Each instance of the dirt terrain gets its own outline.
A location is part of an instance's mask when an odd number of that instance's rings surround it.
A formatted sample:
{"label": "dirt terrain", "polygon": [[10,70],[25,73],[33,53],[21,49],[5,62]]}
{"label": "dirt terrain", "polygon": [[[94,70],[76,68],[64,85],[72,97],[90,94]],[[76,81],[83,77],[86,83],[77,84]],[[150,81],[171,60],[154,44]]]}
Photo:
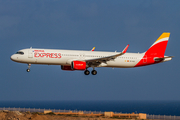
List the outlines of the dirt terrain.
{"label": "dirt terrain", "polygon": [[118,120],[120,119],[111,118],[95,117],[79,116],[74,116],[60,115],[48,114],[38,113],[22,112],[24,113],[17,111],[13,111],[3,110],[5,111],[0,111],[0,120]]}

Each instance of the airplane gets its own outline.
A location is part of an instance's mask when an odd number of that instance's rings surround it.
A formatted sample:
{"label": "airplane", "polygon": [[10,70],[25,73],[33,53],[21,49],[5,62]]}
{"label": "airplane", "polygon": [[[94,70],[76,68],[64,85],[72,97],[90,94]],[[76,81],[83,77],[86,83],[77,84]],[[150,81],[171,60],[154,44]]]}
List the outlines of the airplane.
{"label": "airplane", "polygon": [[94,69],[91,72],[92,76],[97,74],[96,67],[101,67],[122,68],[130,68],[143,66],[155,64],[164,62],[172,60],[173,56],[164,56],[167,44],[169,39],[170,33],[166,32],[165,32],[160,35],[160,36],[146,52],[140,53],[126,53],[127,50],[129,46],[129,44],[126,46],[122,52],[110,52],[94,51],[95,47],[91,50],[90,51],[72,50],[49,49],[42,49],[32,48],[24,49],[20,50],[11,56],[11,60],[16,62],[29,64],[28,65],[28,67],[27,72],[31,72],[30,71],[31,64],[35,64],[56,65],[61,65],[61,69],[63,70],[72,71],[77,70],[84,71],[85,76],[90,74],[90,71],[87,69],[91,67]]}

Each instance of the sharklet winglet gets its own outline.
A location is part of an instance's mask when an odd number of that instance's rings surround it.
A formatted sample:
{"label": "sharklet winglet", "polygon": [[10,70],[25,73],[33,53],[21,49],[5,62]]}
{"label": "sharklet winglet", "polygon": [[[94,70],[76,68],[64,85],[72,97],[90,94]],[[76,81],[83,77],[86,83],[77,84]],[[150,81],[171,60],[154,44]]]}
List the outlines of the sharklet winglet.
{"label": "sharklet winglet", "polygon": [[127,50],[129,46],[129,43],[124,49],[122,52],[122,53],[126,53]]}

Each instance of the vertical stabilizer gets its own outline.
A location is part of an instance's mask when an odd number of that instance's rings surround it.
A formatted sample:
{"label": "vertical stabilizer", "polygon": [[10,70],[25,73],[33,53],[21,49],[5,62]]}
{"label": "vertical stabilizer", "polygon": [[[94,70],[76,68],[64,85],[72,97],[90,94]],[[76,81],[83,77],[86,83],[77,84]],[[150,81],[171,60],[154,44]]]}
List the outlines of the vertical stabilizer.
{"label": "vertical stabilizer", "polygon": [[170,33],[165,32],[163,33],[162,33],[160,37],[156,40],[152,46],[147,50],[145,54],[148,56],[157,57],[164,57],[165,52],[167,44],[169,39]]}
{"label": "vertical stabilizer", "polygon": [[143,57],[135,67],[148,65],[161,62],[162,61],[155,61],[156,58],[164,58],[164,56],[167,44],[169,39],[170,33],[166,32],[165,32],[161,34],[159,38],[155,41],[151,47],[145,52]]}

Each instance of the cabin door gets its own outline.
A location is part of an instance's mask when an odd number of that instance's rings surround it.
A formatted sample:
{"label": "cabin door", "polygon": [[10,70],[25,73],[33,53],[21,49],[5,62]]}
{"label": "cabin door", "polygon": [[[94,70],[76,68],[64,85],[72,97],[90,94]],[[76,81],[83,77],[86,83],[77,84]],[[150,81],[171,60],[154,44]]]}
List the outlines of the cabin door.
{"label": "cabin door", "polygon": [[33,50],[28,50],[28,58],[33,58]]}

